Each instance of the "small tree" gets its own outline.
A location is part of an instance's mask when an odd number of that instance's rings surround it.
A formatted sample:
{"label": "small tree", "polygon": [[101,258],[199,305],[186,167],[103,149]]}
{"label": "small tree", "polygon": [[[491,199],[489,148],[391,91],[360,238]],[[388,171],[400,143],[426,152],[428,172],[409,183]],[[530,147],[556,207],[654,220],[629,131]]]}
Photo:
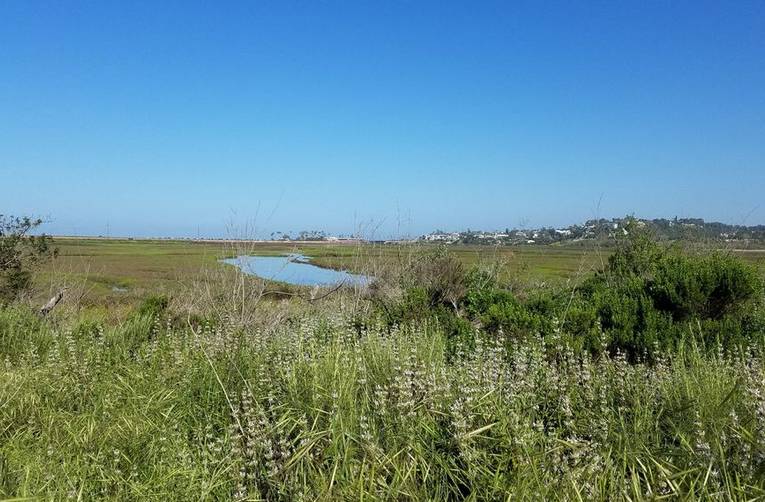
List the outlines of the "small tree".
{"label": "small tree", "polygon": [[15,300],[23,292],[30,288],[32,276],[32,272],[37,264],[45,258],[56,254],[56,250],[51,247],[51,238],[44,234],[37,236],[30,233],[41,224],[43,220],[26,217],[7,216],[0,214],[0,304]]}

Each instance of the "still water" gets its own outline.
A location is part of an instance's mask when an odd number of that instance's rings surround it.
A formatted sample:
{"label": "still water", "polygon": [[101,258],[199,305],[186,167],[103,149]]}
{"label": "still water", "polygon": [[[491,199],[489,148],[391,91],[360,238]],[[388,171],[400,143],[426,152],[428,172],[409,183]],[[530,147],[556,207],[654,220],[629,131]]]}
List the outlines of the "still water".
{"label": "still water", "polygon": [[367,285],[370,281],[368,276],[353,274],[347,272],[323,268],[311,264],[309,258],[303,255],[291,254],[286,256],[251,256],[245,255],[222,260],[223,263],[236,266],[246,274],[253,275],[270,280],[283,282],[295,285],[310,286],[325,286],[343,283],[349,285]]}

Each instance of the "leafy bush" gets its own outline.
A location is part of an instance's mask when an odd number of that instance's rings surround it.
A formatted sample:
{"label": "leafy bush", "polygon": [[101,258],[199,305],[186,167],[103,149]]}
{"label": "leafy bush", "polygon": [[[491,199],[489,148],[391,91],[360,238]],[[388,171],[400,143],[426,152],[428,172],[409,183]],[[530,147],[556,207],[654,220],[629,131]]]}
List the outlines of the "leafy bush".
{"label": "leafy bush", "polygon": [[509,291],[497,288],[484,288],[484,289],[468,291],[464,303],[467,314],[480,322],[483,328],[493,332],[501,330],[514,335],[532,333],[539,330],[541,323],[538,317],[524,305]]}
{"label": "leafy bush", "polygon": [[648,290],[657,308],[670,313],[674,319],[683,321],[693,318],[718,320],[726,315],[738,312],[761,290],[756,271],[735,258],[715,253],[709,256],[693,257],[678,255],[669,255],[660,260],[656,268],[655,277],[648,282]]}
{"label": "leafy bush", "polygon": [[150,295],[142,301],[141,305],[137,308],[137,315],[142,316],[155,317],[159,316],[165,312],[169,304],[169,300],[166,296],[160,295]]}
{"label": "leafy bush", "polygon": [[603,281],[600,286],[594,290],[592,296],[586,298],[593,304],[599,322],[608,342],[608,348],[613,352],[617,350],[625,352],[632,357],[643,355],[651,352],[657,344],[662,344],[662,337],[668,336],[671,331],[671,320],[669,316],[656,309],[652,300],[645,290],[644,284],[639,280],[629,280],[625,279],[625,283],[616,287],[607,287]]}
{"label": "leafy bush", "polygon": [[466,292],[468,279],[468,273],[461,261],[449,254],[445,247],[440,247],[433,251],[423,254],[420,259],[415,260],[411,268],[405,276],[404,287],[410,287],[423,288],[427,295],[431,306],[443,305],[457,310],[460,303]]}
{"label": "leafy bush", "polygon": [[7,216],[0,214],[0,303],[6,303],[16,299],[18,295],[30,287],[34,266],[44,258],[56,254],[56,250],[50,247],[50,238],[44,234],[39,236],[30,235],[31,231],[40,226],[43,220],[20,217]]}
{"label": "leafy bush", "polygon": [[762,293],[762,285],[755,270],[734,257],[715,253],[707,255],[689,255],[674,247],[666,247],[659,244],[637,226],[628,226],[631,232],[610,258],[606,268],[584,282],[577,295],[593,307],[612,352],[618,350],[626,352],[632,358],[651,354],[657,347],[668,348],[675,346],[687,337],[694,337],[705,343],[719,342],[726,346],[743,343],[762,332],[756,325],[756,319],[747,313]]}

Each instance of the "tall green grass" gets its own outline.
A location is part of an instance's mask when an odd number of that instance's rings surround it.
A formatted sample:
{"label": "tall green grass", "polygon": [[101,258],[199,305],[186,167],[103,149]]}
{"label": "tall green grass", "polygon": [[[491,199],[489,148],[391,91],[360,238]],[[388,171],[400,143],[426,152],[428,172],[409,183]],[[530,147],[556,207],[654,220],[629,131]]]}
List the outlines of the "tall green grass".
{"label": "tall green grass", "polygon": [[445,358],[445,339],[437,325],[422,324],[391,329],[373,326],[359,331],[343,313],[307,315],[267,331],[208,325],[173,326],[142,314],[115,328],[88,322],[52,327],[20,307],[0,311],[0,496],[13,497],[132,500],[249,499],[293,500],[366,499],[410,500],[591,499],[719,498],[744,500],[765,497],[765,373],[761,343],[734,353],[709,353],[689,345],[648,364],[628,364],[622,356],[591,359],[564,349],[549,353],[540,339],[519,342],[477,334],[476,348],[459,347],[456,357]]}

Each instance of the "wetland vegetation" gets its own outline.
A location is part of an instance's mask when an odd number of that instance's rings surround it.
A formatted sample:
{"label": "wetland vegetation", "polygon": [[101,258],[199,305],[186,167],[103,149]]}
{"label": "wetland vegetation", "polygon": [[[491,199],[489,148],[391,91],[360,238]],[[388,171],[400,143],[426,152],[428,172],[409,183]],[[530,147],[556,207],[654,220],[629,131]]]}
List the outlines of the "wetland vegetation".
{"label": "wetland vegetation", "polygon": [[[34,279],[0,308],[0,493],[4,497],[96,499],[387,499],[623,499],[692,498],[754,499],[765,496],[765,327],[761,268],[731,254],[669,246],[637,232],[608,249],[550,247],[500,248],[321,245],[285,248],[283,244],[251,244],[234,249],[211,243],[92,240],[56,240],[57,257],[34,266]],[[220,258],[256,254],[306,253],[324,265],[371,274],[378,279],[364,288],[323,289],[324,293],[244,275],[219,262]],[[63,285],[71,286],[64,301],[44,318],[35,312],[39,300]]]}

